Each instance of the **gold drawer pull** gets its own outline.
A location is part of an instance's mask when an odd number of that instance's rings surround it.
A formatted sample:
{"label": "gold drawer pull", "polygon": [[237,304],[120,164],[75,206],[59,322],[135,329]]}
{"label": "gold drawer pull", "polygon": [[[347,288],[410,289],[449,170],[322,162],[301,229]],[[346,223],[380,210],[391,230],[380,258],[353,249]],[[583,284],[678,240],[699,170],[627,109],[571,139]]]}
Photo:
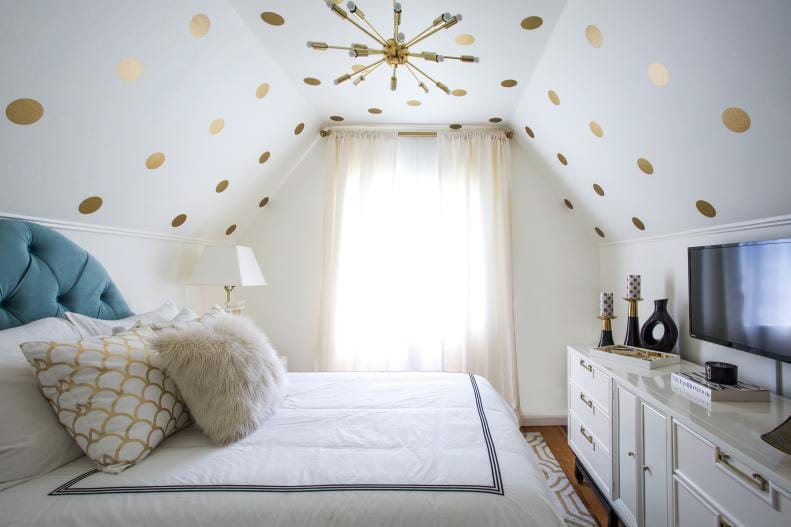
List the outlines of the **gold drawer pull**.
{"label": "gold drawer pull", "polygon": [[593,445],[593,437],[589,434],[586,432],[585,428],[581,426],[580,428],[580,432],[585,439],[592,445]]}
{"label": "gold drawer pull", "polygon": [[591,373],[593,373],[593,370],[592,365],[588,364],[587,365],[583,359],[580,359],[579,363],[581,367],[587,370]]}
{"label": "gold drawer pull", "polygon": [[650,472],[650,466],[646,465],[642,465],[642,468],[643,472]]}
{"label": "gold drawer pull", "polygon": [[581,391],[579,396],[582,402],[588,406],[592,411],[593,409],[593,402],[585,397],[583,393],[582,394]]}
{"label": "gold drawer pull", "polygon": [[634,452],[631,451],[627,451],[627,456],[631,457],[635,457],[635,456]]}
{"label": "gold drawer pull", "polygon": [[768,483],[767,480],[757,473],[749,475],[732,465],[729,461],[731,456],[723,453],[717,449],[717,462],[721,463],[727,470],[737,477],[752,485],[762,492],[766,491],[768,487]]}
{"label": "gold drawer pull", "polygon": [[733,525],[722,517],[720,516],[718,519],[718,527],[733,527]]}

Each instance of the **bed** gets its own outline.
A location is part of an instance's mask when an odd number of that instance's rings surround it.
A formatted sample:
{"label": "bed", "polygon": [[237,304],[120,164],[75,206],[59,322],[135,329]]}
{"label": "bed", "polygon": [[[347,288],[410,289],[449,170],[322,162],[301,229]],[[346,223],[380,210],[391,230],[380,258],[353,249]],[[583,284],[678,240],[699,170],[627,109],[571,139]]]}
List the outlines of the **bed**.
{"label": "bed", "polygon": [[[0,526],[61,526],[242,526],[489,526],[520,527],[561,525],[560,517],[552,505],[538,461],[522,437],[511,409],[483,377],[457,373],[290,373],[288,396],[282,408],[256,432],[231,446],[215,447],[197,428],[188,428],[168,438],[143,462],[117,475],[98,472],[84,456],[48,473],[0,492]],[[70,301],[86,314],[113,320],[128,310],[120,293],[98,263],[82,264],[92,275],[79,277],[81,297]],[[63,237],[42,227],[25,224],[21,230],[38,232],[31,263],[46,253],[58,254],[60,258],[43,262],[57,281],[68,275],[74,262],[92,261]],[[22,303],[16,298],[14,313],[30,313],[30,317],[58,315],[65,308],[73,309],[60,294],[54,301],[29,292]],[[18,247],[2,247],[20,241],[8,235],[9,221],[0,219],[0,264],[7,270],[6,254],[21,255]],[[81,254],[80,258],[62,259],[69,251]],[[41,288],[41,295],[52,295],[52,288]],[[42,244],[60,244],[60,249],[45,248]],[[14,316],[22,323],[30,318]]]}

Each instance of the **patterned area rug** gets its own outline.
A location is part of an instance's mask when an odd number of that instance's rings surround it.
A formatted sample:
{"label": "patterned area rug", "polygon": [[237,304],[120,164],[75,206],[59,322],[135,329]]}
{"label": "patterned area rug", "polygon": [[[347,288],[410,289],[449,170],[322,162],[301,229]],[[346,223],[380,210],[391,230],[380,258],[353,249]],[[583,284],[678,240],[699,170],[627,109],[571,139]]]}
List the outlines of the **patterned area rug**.
{"label": "patterned area rug", "polygon": [[567,526],[576,527],[597,527],[597,523],[590,513],[570,482],[548,446],[539,432],[525,432],[524,435],[527,442],[536,454],[544,476],[550,489],[550,495],[557,510],[559,510]]}

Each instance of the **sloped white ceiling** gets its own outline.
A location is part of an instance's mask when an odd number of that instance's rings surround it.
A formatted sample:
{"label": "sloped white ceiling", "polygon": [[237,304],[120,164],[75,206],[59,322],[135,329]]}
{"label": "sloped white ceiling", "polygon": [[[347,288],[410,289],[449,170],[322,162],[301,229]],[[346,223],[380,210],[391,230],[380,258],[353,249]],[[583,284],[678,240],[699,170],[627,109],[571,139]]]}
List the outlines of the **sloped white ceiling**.
{"label": "sloped white ceiling", "polygon": [[[791,69],[787,53],[791,50],[791,3],[784,0],[752,2],[710,0],[658,2],[646,0],[570,0],[511,122],[525,148],[533,149],[551,170],[561,199],[569,199],[575,209],[568,214],[578,216],[592,236],[598,226],[610,241],[652,236],[783,215],[791,214],[791,176],[788,159],[788,131],[791,120]],[[734,132],[723,123],[743,114],[728,108],[739,108],[749,116],[749,129]],[[648,159],[654,171],[648,175],[638,166],[638,158]],[[661,66],[653,66],[655,85],[649,76],[649,65],[661,63],[670,76],[664,80]],[[593,134],[591,120],[601,126],[602,137]],[[555,105],[547,94],[553,89],[561,104]],[[646,230],[638,230],[631,218],[641,220]],[[605,196],[595,193],[594,184],[599,184]],[[557,154],[563,154],[568,164],[562,165]],[[736,119],[737,131],[747,123]],[[535,138],[530,137],[524,127],[528,126]]]}
{"label": "sloped white ceiling", "polygon": [[[331,124],[330,116],[342,116],[347,124],[390,123],[487,123],[490,118],[498,117],[504,120],[512,115],[531,76],[566,0],[547,0],[483,2],[475,0],[402,0],[402,30],[408,40],[428,27],[443,12],[460,13],[464,16],[461,22],[428,38],[411,49],[416,52],[431,51],[451,56],[472,55],[480,57],[480,64],[471,64],[448,60],[440,64],[414,58],[415,65],[453,90],[465,90],[465,96],[447,95],[426,81],[430,91],[426,95],[408,71],[398,68],[398,90],[392,93],[389,88],[391,70],[382,66],[360,86],[354,86],[350,81],[337,86],[332,83],[356,64],[367,65],[377,61],[378,57],[352,59],[346,51],[335,50],[317,51],[306,47],[307,40],[343,46],[359,43],[375,47],[375,41],[330,11],[323,0],[229,0],[266,48],[298,88],[300,93],[318,108],[324,121]],[[376,29],[389,39],[393,33],[393,2],[389,0],[361,0],[356,2]],[[274,12],[281,16],[284,23],[278,26],[265,23],[260,15],[265,12]],[[473,35],[474,43],[460,46],[454,39],[461,35]],[[528,30],[522,28],[521,21],[529,17],[541,26]],[[503,80],[517,80],[516,86],[509,88],[501,86]],[[305,78],[317,79],[322,83],[316,86],[303,83]],[[383,112],[375,115],[368,112],[368,108],[378,108]],[[347,9],[347,1],[336,1],[343,9]],[[410,100],[421,102],[419,106],[407,105]]]}
{"label": "sloped white ceiling", "polygon": [[[0,212],[192,237],[232,240],[259,213],[259,202],[275,188],[317,136],[319,121],[316,111],[271,58],[226,1],[108,1],[54,2],[38,1],[5,3],[0,25],[0,99],[8,117],[0,119],[0,151],[2,155]],[[43,115],[32,124],[14,124],[31,116],[19,99],[32,99],[43,107]],[[146,166],[150,155],[164,153],[164,162],[155,170]],[[187,221],[175,228],[171,223],[183,213]],[[265,151],[271,154],[264,164],[258,161]],[[301,122],[306,125],[298,136],[294,130]],[[229,237],[225,234],[233,224],[238,226]]]}
{"label": "sloped white ceiling", "polygon": [[[786,158],[788,125],[791,121],[791,71],[786,54],[791,47],[791,4],[787,0],[670,2],[598,0],[534,1],[403,0],[403,32],[413,36],[444,10],[465,15],[462,22],[417,46],[421,50],[481,56],[480,64],[418,62],[426,71],[466,96],[446,96],[435,88],[424,96],[407,73],[401,71],[399,90],[390,93],[386,72],[380,69],[361,87],[331,81],[357,63],[343,52],[308,50],[307,39],[335,44],[366,43],[366,36],[330,12],[321,0],[172,0],[52,2],[9,2],[0,23],[0,100],[8,118],[0,119],[0,212],[191,237],[232,241],[261,210],[260,201],[278,189],[332,115],[344,116],[345,124],[392,123],[475,124],[502,117],[537,163],[545,165],[558,192],[558,206],[574,205],[568,212],[593,236],[598,227],[605,242],[652,236],[791,213],[791,185]],[[382,32],[392,24],[391,0],[361,0],[360,7]],[[261,19],[261,12],[279,13],[285,23],[272,26]],[[529,16],[542,19],[538,29],[523,30],[520,23]],[[161,167],[149,168],[146,161],[155,153],[165,154]],[[474,43],[465,47],[454,40],[463,33],[474,36]],[[513,89],[500,86],[506,78],[518,81]],[[303,83],[305,77],[320,79],[319,87]],[[182,213],[187,221],[175,227],[171,224]]]}

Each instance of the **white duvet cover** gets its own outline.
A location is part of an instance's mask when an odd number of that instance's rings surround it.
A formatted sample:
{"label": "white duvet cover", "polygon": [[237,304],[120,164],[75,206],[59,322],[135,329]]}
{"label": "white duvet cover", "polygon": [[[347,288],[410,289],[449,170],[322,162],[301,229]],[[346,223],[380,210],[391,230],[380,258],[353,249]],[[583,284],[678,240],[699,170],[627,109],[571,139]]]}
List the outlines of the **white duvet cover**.
{"label": "white duvet cover", "polygon": [[560,520],[551,506],[537,460],[522,438],[510,409],[485,379],[464,374],[434,373],[290,373],[288,398],[278,413],[247,439],[226,447],[215,447],[196,429],[187,429],[169,438],[143,462],[117,475],[97,473],[84,457],[39,478],[0,492],[0,526],[158,527],[165,526],[191,527],[380,526],[484,526],[523,527],[560,525]]}

